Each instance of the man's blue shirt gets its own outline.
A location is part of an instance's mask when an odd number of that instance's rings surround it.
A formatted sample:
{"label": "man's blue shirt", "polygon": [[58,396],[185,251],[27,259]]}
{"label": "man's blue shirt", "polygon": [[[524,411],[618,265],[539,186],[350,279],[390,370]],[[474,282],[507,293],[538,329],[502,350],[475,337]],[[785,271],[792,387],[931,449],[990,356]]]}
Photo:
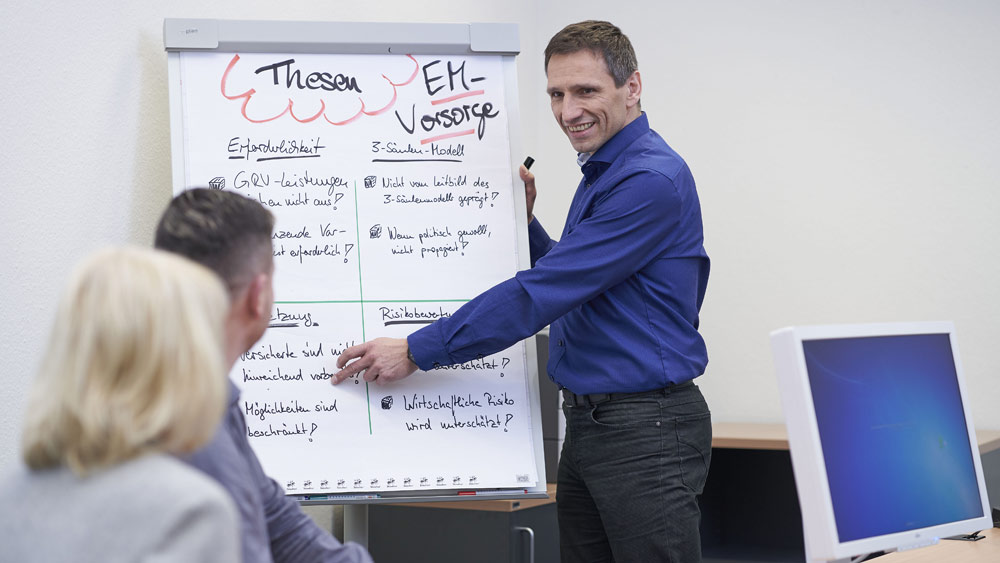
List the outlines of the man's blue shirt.
{"label": "man's blue shirt", "polygon": [[461,362],[500,351],[551,324],[548,374],[556,383],[578,394],[646,391],[689,380],[702,374],[708,361],[705,345],[697,330],[709,272],[709,260],[704,248],[700,206],[692,175],[685,162],[650,127],[644,113],[597,150],[582,167],[584,177],[575,193],[561,239],[553,242],[536,219],[529,226],[532,269],[522,271],[470,301],[449,318],[441,319],[409,336],[410,349],[422,370]]}

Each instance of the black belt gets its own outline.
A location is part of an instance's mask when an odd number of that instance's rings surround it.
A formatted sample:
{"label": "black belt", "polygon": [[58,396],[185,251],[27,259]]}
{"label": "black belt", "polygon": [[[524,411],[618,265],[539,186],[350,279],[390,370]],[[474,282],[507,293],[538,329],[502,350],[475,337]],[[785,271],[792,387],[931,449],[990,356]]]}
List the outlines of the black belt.
{"label": "black belt", "polygon": [[574,393],[567,389],[562,387],[561,391],[565,404],[576,407],[587,406],[592,406],[611,401],[649,396],[662,396],[673,392],[679,389],[693,384],[692,380],[679,384],[671,384],[664,388],[641,392],[623,393],[599,393],[583,395]]}

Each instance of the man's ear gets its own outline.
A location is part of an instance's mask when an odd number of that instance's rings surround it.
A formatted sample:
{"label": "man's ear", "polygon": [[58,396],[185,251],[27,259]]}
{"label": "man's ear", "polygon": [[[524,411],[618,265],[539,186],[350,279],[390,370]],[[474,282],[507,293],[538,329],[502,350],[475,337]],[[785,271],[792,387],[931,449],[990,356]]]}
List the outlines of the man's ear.
{"label": "man's ear", "polygon": [[641,78],[639,71],[637,70],[630,75],[626,81],[625,86],[627,89],[627,105],[631,107],[639,103],[642,89]]}
{"label": "man's ear", "polygon": [[255,276],[247,287],[245,304],[247,313],[251,318],[256,319],[266,316],[270,316],[270,309],[269,296],[267,295],[268,285],[268,274],[260,273]]}

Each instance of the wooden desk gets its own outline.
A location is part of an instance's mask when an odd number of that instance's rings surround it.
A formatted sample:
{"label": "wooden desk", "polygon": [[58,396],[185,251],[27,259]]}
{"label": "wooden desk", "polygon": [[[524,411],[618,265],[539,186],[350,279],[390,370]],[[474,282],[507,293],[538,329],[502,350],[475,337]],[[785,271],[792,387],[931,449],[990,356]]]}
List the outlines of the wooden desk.
{"label": "wooden desk", "polygon": [[728,448],[754,450],[783,450],[787,451],[789,447],[786,428],[783,424],[747,423],[715,422],[713,426],[713,439],[712,444],[713,448]]}
{"label": "wooden desk", "polygon": [[[804,557],[801,516],[791,463],[787,434],[784,424],[768,424],[715,422],[713,426],[713,448],[710,472],[700,503],[702,511],[701,533],[705,563],[725,563],[745,561],[800,562]],[[1000,430],[979,430],[977,437],[989,494],[994,506],[1000,504]]]}
{"label": "wooden desk", "polygon": [[[730,448],[756,450],[789,450],[789,445],[785,424],[754,423],[738,423],[716,422],[713,426],[713,448]],[[977,438],[981,455],[1000,449],[1000,430],[976,430]]]}
{"label": "wooden desk", "polygon": [[887,554],[872,560],[876,563],[995,563],[1000,562],[1000,529],[992,528],[981,532],[987,538],[973,542],[949,540],[941,540],[938,545],[906,551]]}

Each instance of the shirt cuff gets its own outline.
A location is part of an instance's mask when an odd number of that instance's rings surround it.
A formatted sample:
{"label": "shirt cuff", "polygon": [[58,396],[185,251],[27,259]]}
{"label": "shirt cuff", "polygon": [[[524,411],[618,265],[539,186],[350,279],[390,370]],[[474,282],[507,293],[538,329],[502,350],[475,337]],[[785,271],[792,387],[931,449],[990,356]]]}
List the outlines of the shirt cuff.
{"label": "shirt cuff", "polygon": [[427,371],[443,365],[451,365],[452,361],[447,351],[444,347],[441,333],[440,324],[448,319],[441,319],[410,334],[407,338],[409,348],[415,362],[422,371]]}

